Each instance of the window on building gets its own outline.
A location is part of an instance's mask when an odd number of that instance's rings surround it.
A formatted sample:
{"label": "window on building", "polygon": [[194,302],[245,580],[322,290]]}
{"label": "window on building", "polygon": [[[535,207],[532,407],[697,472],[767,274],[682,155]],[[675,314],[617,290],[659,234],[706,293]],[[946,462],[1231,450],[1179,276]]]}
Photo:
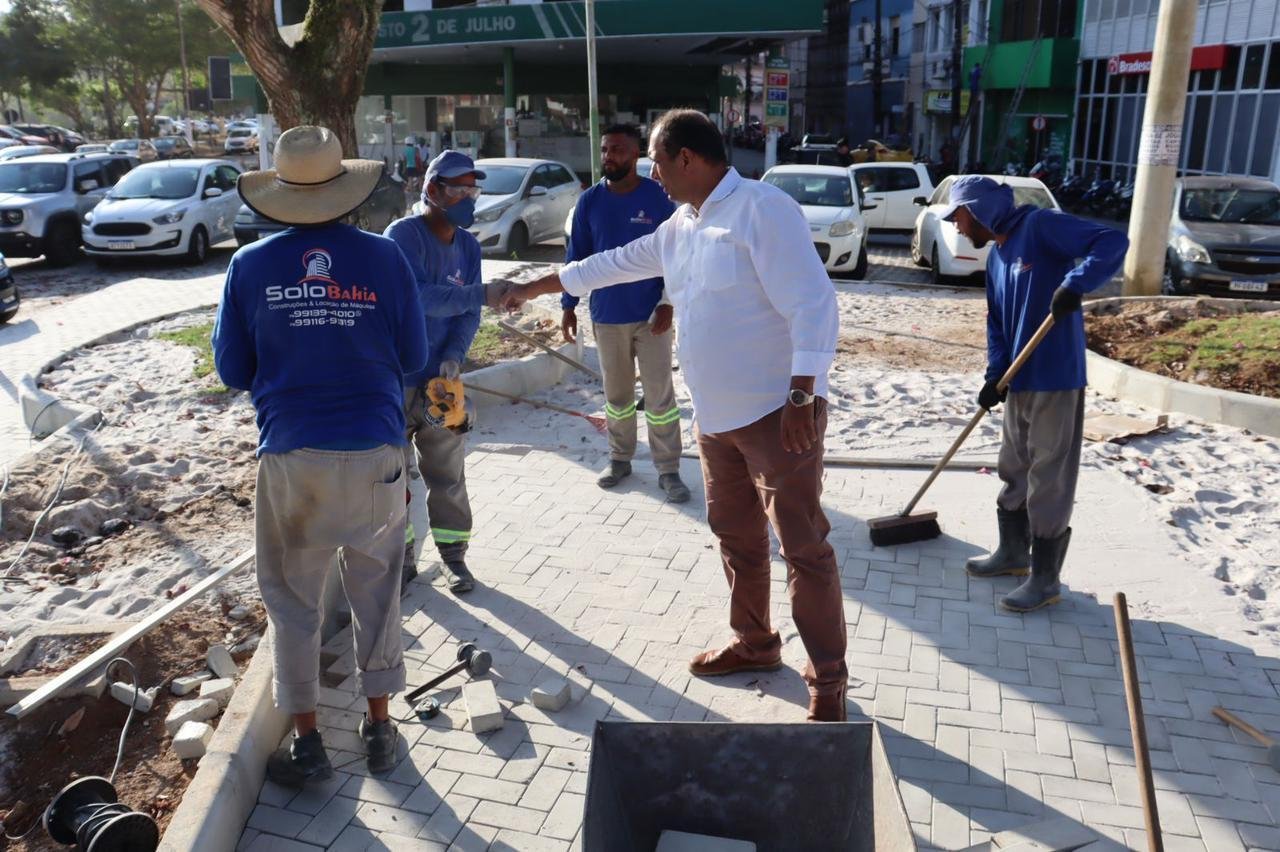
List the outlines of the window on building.
{"label": "window on building", "polygon": [[1130,5],[1129,0],[1116,0],[1116,5],[1115,14],[1117,18],[1121,18],[1128,17],[1130,13]]}
{"label": "window on building", "polygon": [[1227,143],[1233,123],[1233,97],[1220,95],[1215,98],[1213,119],[1210,124],[1204,167],[1205,172],[1222,172],[1226,161]]}
{"label": "window on building", "polygon": [[899,56],[900,42],[900,16],[894,16],[890,18],[890,56],[895,57]]}
{"label": "window on building", "polygon": [[1280,131],[1276,124],[1280,118],[1280,94],[1269,94],[1262,96],[1256,135],[1258,142],[1254,147],[1253,159],[1250,168],[1250,173],[1256,176],[1270,177],[1275,149],[1273,142]]}
{"label": "window on building", "polygon": [[1280,42],[1273,42],[1270,47],[1270,55],[1267,70],[1265,84],[1265,88],[1270,89],[1280,89]]}
{"label": "window on building", "polygon": [[1115,7],[1114,0],[1099,0],[1100,4],[1100,19],[1103,21],[1110,21],[1114,19],[1114,15]]}
{"label": "window on building", "polygon": [[1089,122],[1089,111],[1092,98],[1080,97],[1077,101],[1075,135],[1073,150],[1077,158],[1085,153],[1085,145]]}
{"label": "window on building", "polygon": [[1241,58],[1241,48],[1237,46],[1227,46],[1226,51],[1226,58],[1219,79],[1219,91],[1234,91],[1237,87]]}
{"label": "window on building", "polygon": [[1086,10],[1085,8],[1086,20],[1088,22],[1095,22],[1098,20],[1099,6],[1099,0],[1085,0]]}
{"label": "window on building", "polygon": [[1132,0],[1130,12],[1132,16],[1137,17],[1147,16],[1148,11],[1148,5],[1147,0]]}
{"label": "window on building", "polygon": [[1107,62],[1099,60],[1094,63],[1094,74],[1092,92],[1099,93],[1105,91],[1106,80],[1107,76]]}
{"label": "window on building", "polygon": [[1185,167],[1188,171],[1203,171],[1210,122],[1213,97],[1208,95],[1199,95],[1194,98],[1193,109],[1190,124],[1191,129],[1187,146],[1187,153]]}
{"label": "window on building", "polygon": [[1252,132],[1256,111],[1258,96],[1254,94],[1243,95],[1238,96],[1234,120],[1226,171],[1233,174],[1247,174],[1249,167],[1249,158],[1255,142]]}
{"label": "window on building", "polygon": [[1256,89],[1260,87],[1262,78],[1266,46],[1265,44],[1255,44],[1247,47],[1245,51],[1241,87],[1244,90]]}

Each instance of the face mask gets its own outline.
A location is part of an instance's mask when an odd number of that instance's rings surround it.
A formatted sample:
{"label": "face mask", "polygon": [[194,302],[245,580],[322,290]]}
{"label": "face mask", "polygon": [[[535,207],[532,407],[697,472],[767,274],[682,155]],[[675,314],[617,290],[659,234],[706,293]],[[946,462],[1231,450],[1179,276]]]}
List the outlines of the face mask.
{"label": "face mask", "polygon": [[424,200],[441,210],[448,221],[456,227],[465,229],[470,227],[474,222],[476,201],[470,198],[465,198],[448,207],[442,207],[427,197],[424,191]]}

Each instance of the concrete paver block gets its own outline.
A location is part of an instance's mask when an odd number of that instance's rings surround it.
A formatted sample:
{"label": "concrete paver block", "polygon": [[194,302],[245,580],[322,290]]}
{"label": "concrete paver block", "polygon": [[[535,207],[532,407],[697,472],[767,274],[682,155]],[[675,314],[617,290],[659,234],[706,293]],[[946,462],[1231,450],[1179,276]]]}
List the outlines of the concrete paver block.
{"label": "concrete paver block", "polygon": [[1073,850],[1098,840],[1100,836],[1091,829],[1070,818],[1063,817],[1044,821],[1001,832],[995,835],[993,841],[1000,850],[1030,843],[1035,844],[1035,848],[1050,852],[1058,850]]}
{"label": "concrete paver block", "polygon": [[200,699],[212,699],[218,702],[220,709],[226,707],[235,691],[235,680],[230,678],[220,678],[204,682],[200,688]]}
{"label": "concrete paver block", "polygon": [[218,678],[234,678],[239,674],[238,669],[227,648],[223,645],[216,645],[209,648],[207,655],[207,666]]}
{"label": "concrete paver block", "polygon": [[543,682],[532,690],[532,702],[534,706],[542,710],[553,712],[563,709],[571,698],[571,686],[566,680],[559,678],[554,678]]}
{"label": "concrete paver block", "polygon": [[500,729],[503,725],[503,713],[493,682],[486,680],[468,682],[461,688],[473,732],[478,733]]}
{"label": "concrete paver block", "polygon": [[136,707],[137,712],[148,713],[151,709],[158,693],[158,688],[153,688],[149,690],[137,690],[134,686],[121,682],[116,682],[111,684],[111,695],[127,707]]}
{"label": "concrete paver block", "polygon": [[179,702],[172,707],[165,721],[165,726],[170,734],[176,734],[181,728],[184,723],[191,721],[202,722],[213,718],[218,715],[220,708],[216,700],[209,698],[198,698]]}
{"label": "concrete paver block", "polygon": [[756,852],[757,846],[754,842],[669,830],[664,830],[660,836],[655,852]]}
{"label": "concrete paver block", "polygon": [[173,740],[173,748],[178,757],[183,760],[202,758],[215,730],[208,724],[203,722],[189,721],[182,724]]}
{"label": "concrete paver block", "polygon": [[204,671],[193,675],[176,678],[171,685],[171,692],[177,696],[185,696],[199,688],[201,684],[214,678],[213,672],[208,671]]}

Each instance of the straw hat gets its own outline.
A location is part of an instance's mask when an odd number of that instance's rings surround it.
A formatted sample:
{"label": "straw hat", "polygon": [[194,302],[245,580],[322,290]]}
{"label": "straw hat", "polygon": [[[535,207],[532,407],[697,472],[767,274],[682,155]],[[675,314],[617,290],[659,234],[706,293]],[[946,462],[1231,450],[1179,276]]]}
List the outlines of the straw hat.
{"label": "straw hat", "polygon": [[267,218],[289,225],[317,225],[337,220],[359,207],[371,196],[379,181],[383,168],[383,162],[358,159],[343,159],[341,144],[329,129],[315,126],[297,126],[284,132],[277,141],[274,149],[275,169],[244,172],[238,180],[238,193],[248,206]]}

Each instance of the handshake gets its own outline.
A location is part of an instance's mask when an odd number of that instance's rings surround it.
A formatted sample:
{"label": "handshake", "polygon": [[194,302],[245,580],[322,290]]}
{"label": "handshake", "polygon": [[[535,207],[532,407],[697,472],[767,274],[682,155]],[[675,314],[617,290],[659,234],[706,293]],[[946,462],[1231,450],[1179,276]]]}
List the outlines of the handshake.
{"label": "handshake", "polygon": [[486,306],[492,309],[512,313],[518,311],[532,296],[528,292],[528,286],[505,280],[499,279],[485,285],[486,291]]}

